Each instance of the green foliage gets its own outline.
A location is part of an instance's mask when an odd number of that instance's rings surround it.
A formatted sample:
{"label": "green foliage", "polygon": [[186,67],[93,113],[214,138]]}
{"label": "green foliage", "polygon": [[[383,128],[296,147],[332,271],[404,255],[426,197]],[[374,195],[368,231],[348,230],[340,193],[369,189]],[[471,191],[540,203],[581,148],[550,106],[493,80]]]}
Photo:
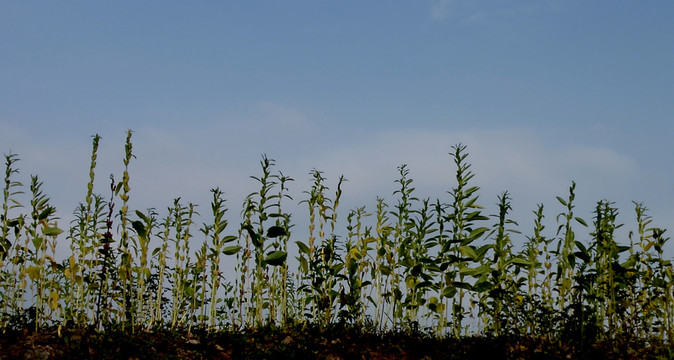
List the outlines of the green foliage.
{"label": "green foliage", "polygon": [[[544,205],[537,205],[531,235],[522,235],[519,224],[511,219],[512,199],[507,190],[497,197],[496,213],[486,217],[464,145],[453,146],[450,155],[457,172],[446,199],[418,198],[407,165],[399,166],[393,203],[377,196],[375,209],[368,211],[364,205],[348,211],[343,225],[339,218],[339,205],[346,179],[341,176],[332,195],[322,171],[311,170],[312,186],[302,201],[308,212],[308,237],[292,234],[291,214],[284,209],[292,199],[288,186],[294,179],[274,171],[275,161],[262,156],[260,176],[251,176],[259,189],[246,197],[234,235],[227,230],[232,217],[228,215],[223,191],[214,187],[207,221],[198,229],[202,239],[195,239],[195,227],[200,216],[195,205],[176,198],[163,216],[153,208],[142,211],[131,209],[129,163],[133,157],[130,130],[125,141],[122,181],[111,179],[109,200],[95,192],[94,185],[99,136],[94,136],[89,175],[84,201],[74,210],[74,220],[66,231],[60,229],[56,212],[36,175],[30,177],[26,201],[15,154],[5,155],[5,175],[0,223],[1,327],[3,331],[29,326],[38,331],[52,325],[64,328],[145,329],[236,329],[299,324],[327,328],[339,322],[382,332],[392,330],[415,334],[424,331],[448,338],[480,333],[498,337],[525,336],[550,340],[565,339],[580,350],[602,341],[620,338],[646,339],[656,337],[670,345],[674,340],[674,273],[672,261],[663,255],[669,240],[664,229],[653,227],[646,207],[635,202],[636,230],[621,240],[618,209],[610,201],[598,201],[590,225],[575,214],[575,183],[571,182],[568,198],[556,197],[563,210],[556,216],[557,232],[546,234]],[[65,236],[71,251],[65,259],[56,259],[59,238]],[[234,277],[229,279],[227,267],[234,268]]]}

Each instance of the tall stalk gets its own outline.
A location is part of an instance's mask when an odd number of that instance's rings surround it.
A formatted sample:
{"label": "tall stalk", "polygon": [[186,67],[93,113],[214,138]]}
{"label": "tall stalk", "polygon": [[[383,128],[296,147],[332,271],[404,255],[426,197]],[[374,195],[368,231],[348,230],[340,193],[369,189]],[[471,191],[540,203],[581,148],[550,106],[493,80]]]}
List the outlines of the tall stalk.
{"label": "tall stalk", "polygon": [[557,230],[557,236],[562,235],[557,244],[555,254],[557,258],[556,280],[558,296],[558,308],[560,313],[565,313],[573,282],[575,262],[574,250],[576,245],[575,233],[572,227],[573,220],[584,226],[588,226],[583,219],[574,216],[573,210],[575,206],[573,202],[575,198],[575,182],[573,182],[569,188],[569,197],[565,200],[558,196],[557,199],[560,204],[566,208],[566,211],[557,215],[557,222],[560,224]]}
{"label": "tall stalk", "polygon": [[[272,275],[280,273],[275,268],[279,266],[283,267],[287,257],[287,250],[281,244],[287,244],[287,237],[289,233],[289,215],[271,211],[276,207],[280,212],[280,200],[284,197],[285,183],[292,179],[279,175],[271,174],[271,168],[275,165],[275,161],[264,156],[260,162],[262,170],[262,177],[250,176],[259,183],[260,190],[247,196],[246,201],[245,220],[241,227],[247,231],[248,239],[253,246],[255,265],[254,281],[251,285],[251,290],[250,294],[253,308],[251,313],[254,325],[260,326],[265,323],[264,319],[265,311],[269,322],[276,322],[277,310],[279,306],[274,294],[280,293],[278,284],[269,281],[269,273],[271,269]],[[280,194],[272,193],[274,187],[282,182]],[[274,225],[268,226],[267,221],[271,218],[278,218]],[[286,283],[279,286],[285,287]]]}
{"label": "tall stalk", "polygon": [[523,251],[521,256],[527,261],[526,269],[527,277],[527,291],[524,298],[523,315],[527,317],[525,321],[526,325],[525,333],[534,334],[539,334],[543,333],[550,314],[553,312],[552,302],[551,279],[551,258],[548,247],[552,240],[542,235],[545,228],[543,224],[544,215],[543,212],[544,208],[543,204],[538,204],[537,209],[533,212],[535,216],[534,220],[533,235],[528,237]]}
{"label": "tall stalk", "polygon": [[80,203],[74,212],[75,218],[71,224],[69,235],[70,241],[71,256],[67,259],[68,266],[65,272],[66,280],[71,290],[66,296],[65,302],[66,306],[66,320],[73,320],[78,326],[83,326],[92,318],[95,304],[95,293],[93,289],[91,276],[95,272],[96,260],[96,250],[99,246],[99,233],[105,233],[105,218],[106,202],[102,196],[93,193],[97,155],[100,138],[99,134],[93,137],[89,171],[89,177],[84,203]]}
{"label": "tall stalk", "polygon": [[[391,240],[389,247],[394,250],[391,256],[389,266],[393,269],[390,279],[390,287],[392,294],[392,310],[393,328],[397,328],[398,324],[404,319],[404,294],[407,281],[404,273],[407,267],[411,270],[416,265],[414,260],[407,259],[411,247],[415,245],[410,241],[413,236],[413,230],[414,224],[411,219],[414,203],[419,202],[418,198],[413,196],[414,189],[411,185],[413,180],[409,178],[409,171],[404,163],[398,169],[400,176],[396,181],[400,186],[399,189],[394,191],[394,195],[398,194],[399,199],[394,211],[390,213],[395,222]],[[410,279],[410,291],[413,296],[415,281],[414,277]],[[417,306],[415,300],[410,299],[410,308]],[[418,266],[419,274],[422,269]],[[416,311],[412,309],[412,314]]]}
{"label": "tall stalk", "polygon": [[139,220],[132,221],[132,227],[136,233],[137,245],[140,248],[135,251],[138,255],[139,261],[138,265],[133,267],[133,272],[137,280],[135,297],[134,301],[135,305],[134,319],[137,321],[142,320],[149,322],[149,316],[152,312],[152,308],[151,299],[147,297],[146,291],[148,283],[151,278],[151,258],[149,258],[149,247],[152,235],[157,224],[157,215],[154,209],[148,209],[146,213],[138,211],[135,212]]}
{"label": "tall stalk", "polygon": [[111,310],[109,306],[110,274],[113,267],[114,263],[111,245],[114,241],[112,232],[114,203],[115,185],[114,177],[110,175],[111,185],[111,195],[108,204],[108,212],[106,222],[105,233],[101,236],[102,238],[99,243],[101,246],[98,251],[99,255],[99,259],[97,263],[100,267],[99,274],[99,283],[97,289],[98,291],[96,303],[96,310],[94,320],[95,326],[99,329],[101,325],[105,326],[109,325],[110,321]]}
{"label": "tall stalk", "polygon": [[[308,205],[309,215],[309,234],[307,242],[297,241],[299,253],[298,261],[300,266],[299,270],[299,274],[302,284],[298,290],[307,294],[303,299],[301,307],[304,309],[310,308],[310,312],[305,312],[304,316],[316,321],[318,310],[319,292],[311,273],[310,268],[312,265],[317,264],[316,254],[318,249],[322,249],[325,238],[324,226],[327,217],[326,213],[329,206],[329,199],[326,199],[325,193],[328,189],[324,183],[325,179],[320,171],[314,169],[310,173],[314,180],[311,190],[304,193],[308,194],[308,199],[301,201]],[[316,231],[318,231],[318,244],[316,244]]]}
{"label": "tall stalk", "polygon": [[173,282],[172,293],[171,328],[173,329],[180,325],[184,325],[186,318],[186,307],[189,300],[189,291],[194,290],[191,287],[188,279],[190,266],[189,251],[189,241],[192,237],[191,228],[194,223],[193,218],[195,212],[195,208],[194,204],[190,203],[186,206],[180,203],[180,197],[174,200],[172,225],[175,232],[175,238],[173,239],[175,246],[174,265],[172,277]]}
{"label": "tall stalk", "polygon": [[493,257],[490,262],[491,270],[489,276],[490,287],[488,295],[491,300],[491,309],[487,310],[491,313],[491,333],[498,336],[516,330],[517,319],[515,306],[519,287],[519,281],[516,277],[520,268],[531,265],[527,260],[514,254],[512,250],[513,246],[510,234],[518,234],[520,232],[510,226],[517,226],[516,222],[510,219],[508,215],[512,208],[509,193],[506,191],[499,196],[497,222],[494,227],[495,231],[494,243],[491,248]]}
{"label": "tall stalk", "polygon": [[671,344],[674,340],[674,307],[672,304],[674,301],[674,267],[671,260],[667,260],[663,257],[665,244],[671,239],[665,236],[666,229],[654,228],[652,233],[653,243],[653,248],[656,254],[652,258],[655,264],[654,276],[651,280],[651,284],[654,288],[654,294],[656,294],[655,303],[657,308],[656,312],[657,316],[661,320],[660,325],[656,328],[660,331],[658,335],[662,340],[667,341]]}
{"label": "tall stalk", "polygon": [[593,258],[591,262],[594,266],[595,281],[593,286],[589,289],[594,301],[594,309],[601,320],[596,326],[603,330],[605,324],[608,329],[619,330],[619,318],[620,306],[618,302],[619,288],[626,289],[630,284],[621,283],[624,279],[624,269],[619,261],[619,254],[628,248],[620,247],[615,240],[614,235],[615,230],[621,226],[615,224],[617,210],[607,201],[599,201],[596,206],[594,223],[595,229],[592,235],[594,239],[593,250]]}
{"label": "tall stalk", "polygon": [[[489,220],[481,212],[482,206],[477,204],[479,186],[469,186],[474,175],[470,170],[471,165],[466,162],[467,154],[465,145],[460,144],[452,147],[453,151],[452,156],[457,169],[456,174],[457,185],[449,193],[453,200],[449,207],[450,211],[446,217],[451,227],[452,240],[448,249],[442,249],[442,251],[449,251],[453,256],[448,260],[447,273],[453,287],[446,287],[442,296],[448,296],[452,298],[452,335],[457,338],[461,335],[463,319],[466,315],[463,306],[467,291],[473,290],[472,284],[466,282],[466,276],[479,277],[489,271],[486,267],[471,268],[470,264],[479,263],[487,248],[477,248],[472,244],[489,230],[485,227],[475,227],[479,221]],[[458,298],[453,295],[458,294]]]}
{"label": "tall stalk", "polygon": [[451,283],[453,276],[447,271],[450,263],[451,254],[449,250],[452,245],[452,238],[446,231],[446,213],[447,205],[443,203],[437,198],[432,211],[436,217],[436,222],[438,229],[435,239],[438,249],[438,251],[431,270],[436,273],[434,287],[439,297],[431,297],[429,300],[429,310],[434,313],[437,320],[435,331],[436,336],[442,336],[449,324],[448,321],[449,316],[448,311],[450,298],[455,295],[451,293],[456,290]]}
{"label": "tall stalk", "polygon": [[434,262],[428,252],[437,245],[433,235],[437,230],[435,222],[429,205],[430,199],[422,199],[420,208],[413,211],[413,217],[411,220],[413,227],[410,236],[405,239],[401,248],[404,252],[402,259],[402,263],[406,268],[405,273],[406,295],[404,302],[406,312],[405,319],[411,326],[418,326],[420,318],[420,312],[427,301],[427,294],[432,286],[432,274]]}
{"label": "tall stalk", "polygon": [[387,206],[383,198],[378,197],[376,208],[376,224],[375,228],[376,236],[376,252],[375,265],[372,269],[371,275],[374,280],[374,284],[375,298],[370,297],[370,302],[375,305],[375,310],[374,323],[377,330],[383,330],[385,326],[385,316],[389,315],[387,303],[390,304],[390,293],[388,287],[388,279],[392,273],[392,253],[394,250],[389,246],[390,238],[393,228],[389,222]]}
{"label": "tall stalk", "polygon": [[[322,182],[325,180],[318,171],[314,171],[314,185],[310,193],[309,199],[305,200],[309,205],[312,222],[310,232],[315,227],[317,216],[319,243],[315,244],[315,239],[310,233],[309,246],[301,242],[296,242],[303,253],[310,252],[313,245],[313,250],[310,255],[309,261],[300,259],[308,265],[308,279],[299,289],[310,294],[305,299],[305,304],[311,303],[312,312],[308,314],[316,323],[324,325],[330,323],[334,317],[333,306],[339,294],[335,287],[344,265],[343,260],[339,254],[338,236],[334,233],[337,221],[337,210],[342,193],[341,186],[345,179],[342,175],[339,179],[334,199],[327,197],[325,193],[328,189]],[[326,224],[329,228],[330,234],[326,236]]]}
{"label": "tall stalk", "polygon": [[348,237],[345,245],[344,276],[348,289],[348,293],[342,288],[340,294],[340,307],[339,318],[348,321],[353,321],[357,326],[362,327],[365,321],[365,315],[367,295],[365,289],[371,285],[371,281],[366,280],[366,275],[373,266],[369,261],[368,254],[371,249],[369,244],[377,241],[372,236],[370,227],[363,228],[363,220],[372,214],[366,212],[365,207],[363,206],[349,212],[347,219],[347,225]]}
{"label": "tall stalk", "polygon": [[10,217],[9,211],[13,209],[23,207],[15,197],[24,193],[20,189],[23,185],[19,182],[12,179],[14,175],[19,172],[15,165],[15,163],[19,161],[18,155],[10,152],[8,155],[5,155],[5,173],[3,191],[2,213],[0,217],[0,225],[2,233],[2,237],[0,239],[0,262],[4,261],[8,254],[12,244],[9,238],[11,228],[16,226],[15,220]]}
{"label": "tall stalk", "polygon": [[[43,183],[39,181],[37,176],[32,176],[30,185],[31,199],[31,220],[26,229],[26,245],[32,245],[33,249],[28,252],[32,264],[25,269],[31,281],[31,289],[34,293],[35,303],[35,332],[41,327],[48,318],[49,313],[58,307],[58,293],[49,286],[49,280],[51,265],[55,260],[47,252],[49,245],[49,237],[54,238],[62,232],[55,223],[55,208],[49,205],[49,198],[42,191]],[[54,249],[55,243],[51,248]]]}
{"label": "tall stalk", "polygon": [[147,328],[150,329],[157,323],[161,323],[165,320],[163,315],[164,303],[164,284],[168,275],[166,274],[168,255],[168,249],[170,238],[172,225],[175,214],[178,209],[175,207],[169,207],[167,216],[163,220],[162,226],[159,235],[161,242],[160,246],[154,249],[152,255],[157,259],[156,264],[156,289],[151,296],[151,314]]}
{"label": "tall stalk", "polygon": [[[275,224],[268,231],[267,236],[275,240],[270,244],[271,254],[287,254],[288,250],[287,246],[290,238],[290,229],[292,226],[290,219],[290,214],[283,212],[282,201],[284,199],[292,200],[292,197],[286,192],[288,191],[287,184],[295,180],[280,173],[276,177],[278,180],[279,189],[276,195],[276,204],[277,212],[269,215],[276,219]],[[288,285],[289,281],[288,274],[288,265],[285,260],[279,265],[273,267],[272,283],[275,284],[273,296],[280,302],[277,306],[278,309],[271,309],[278,312],[274,317],[284,325],[288,322]]]}
{"label": "tall stalk", "polygon": [[10,231],[13,229],[15,241],[18,249],[18,235],[21,231],[21,225],[23,222],[21,217],[12,217],[10,213],[11,210],[22,207],[20,202],[15,198],[24,193],[20,189],[23,185],[12,178],[19,172],[15,165],[19,160],[18,155],[10,152],[5,158],[5,171],[3,191],[2,212],[0,215],[1,236],[0,241],[0,264],[1,284],[2,293],[0,296],[3,311],[1,320],[3,331],[7,328],[8,319],[8,315],[18,312],[22,304],[16,302],[16,296],[18,289],[18,277],[6,267],[8,259],[10,264],[14,264],[14,260],[9,257],[13,245],[10,239]]}
{"label": "tall stalk", "polygon": [[215,329],[218,300],[218,291],[220,290],[223,277],[220,262],[222,252],[226,255],[234,255],[241,249],[237,246],[231,247],[232,246],[225,247],[225,245],[236,240],[237,236],[228,236],[224,235],[228,222],[225,218],[226,211],[225,202],[222,191],[218,188],[211,190],[213,197],[211,204],[211,209],[213,217],[213,223],[209,226],[205,226],[205,236],[210,239],[211,245],[208,257],[210,264],[210,292],[211,290],[210,305],[208,315],[208,327],[210,330]]}
{"label": "tall stalk", "polygon": [[133,280],[132,275],[133,254],[130,248],[130,242],[128,230],[128,202],[130,189],[128,167],[131,159],[133,156],[131,139],[132,131],[128,129],[125,146],[125,156],[123,160],[124,168],[122,179],[117,185],[114,193],[119,196],[122,202],[119,212],[120,222],[120,240],[118,244],[118,250],[121,255],[121,260],[118,271],[120,277],[122,297],[120,301],[124,316],[123,321],[133,329],[134,327],[132,287]]}
{"label": "tall stalk", "polygon": [[651,240],[654,229],[649,227],[652,222],[652,218],[648,214],[648,210],[642,203],[634,202],[637,224],[637,230],[638,238],[635,243],[633,236],[635,234],[631,231],[629,235],[630,241],[630,255],[626,265],[631,269],[630,274],[633,279],[633,285],[630,296],[630,326],[634,331],[636,336],[643,338],[649,336],[653,317],[652,306],[652,288],[649,284],[653,276],[652,267],[652,257],[649,251],[655,243]]}

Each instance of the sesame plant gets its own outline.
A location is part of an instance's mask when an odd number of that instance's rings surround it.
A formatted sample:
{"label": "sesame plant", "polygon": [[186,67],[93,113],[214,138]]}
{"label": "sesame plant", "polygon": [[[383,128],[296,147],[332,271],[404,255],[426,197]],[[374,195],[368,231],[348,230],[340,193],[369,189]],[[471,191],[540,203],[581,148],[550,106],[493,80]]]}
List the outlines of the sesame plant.
{"label": "sesame plant", "polygon": [[[250,176],[259,183],[260,190],[250,194],[246,197],[242,227],[245,236],[244,259],[246,263],[242,269],[240,297],[240,308],[241,316],[249,315],[246,321],[241,323],[257,326],[270,322],[275,322],[286,317],[287,308],[285,291],[287,275],[286,261],[287,257],[287,246],[290,224],[290,215],[282,212],[281,207],[282,199],[287,197],[287,182],[293,180],[280,174],[271,174],[271,168],[275,165],[275,161],[264,156],[260,162],[262,173],[261,177]],[[254,262],[254,268],[248,268],[248,262],[252,258]],[[278,193],[273,193],[278,185],[280,189]]]}
{"label": "sesame plant", "polygon": [[[344,266],[344,261],[340,255],[335,230],[337,222],[337,210],[342,192],[341,187],[346,180],[342,175],[339,179],[335,196],[332,200],[327,193],[329,189],[325,184],[325,179],[320,171],[313,169],[310,174],[314,181],[311,191],[305,192],[309,197],[301,202],[308,204],[310,218],[308,242],[296,241],[301,255],[298,257],[301,285],[297,290],[304,293],[302,304],[305,311],[303,316],[321,324],[326,325],[332,322],[337,312],[334,308],[336,300],[340,294],[336,288],[337,282],[342,276],[341,271]],[[330,232],[326,235],[327,225]]]}
{"label": "sesame plant", "polygon": [[518,234],[519,231],[510,227],[518,224],[507,217],[511,208],[509,193],[505,192],[498,197],[498,214],[494,216],[497,220],[492,233],[494,243],[491,247],[492,258],[486,262],[491,270],[487,279],[490,286],[481,300],[481,308],[489,317],[488,331],[496,336],[517,331],[519,323],[518,314],[514,305],[523,300],[518,290],[523,287],[524,277],[519,276],[522,267],[526,267],[531,264],[524,258],[519,256],[513,252],[513,246],[511,234]]}
{"label": "sesame plant", "polygon": [[[471,165],[466,161],[467,155],[464,145],[459,144],[453,147],[453,159],[456,166],[456,185],[449,193],[452,198],[446,218],[449,223],[452,238],[440,250],[445,260],[447,283],[451,285],[444,288],[442,296],[450,299],[451,319],[450,331],[454,337],[459,337],[463,332],[463,321],[473,310],[474,302],[466,303],[464,301],[468,295],[486,290],[489,286],[484,277],[489,271],[489,267],[481,263],[490,245],[486,244],[480,246],[476,242],[482,238],[490,228],[480,225],[489,218],[482,214],[483,207],[477,203],[479,187],[469,185],[474,176],[470,169]],[[470,283],[470,277],[476,280]]]}
{"label": "sesame plant", "polygon": [[344,274],[343,277],[346,284],[340,289],[339,300],[340,304],[339,319],[353,322],[356,326],[361,327],[365,325],[367,290],[373,283],[369,280],[365,280],[367,275],[371,270],[373,263],[368,255],[372,250],[370,244],[377,241],[371,235],[372,227],[363,228],[363,222],[364,218],[373,215],[366,212],[365,207],[363,206],[350,211],[347,217],[347,224],[348,238],[345,244]]}
{"label": "sesame plant", "polygon": [[[3,332],[24,327],[38,332],[48,328],[141,331],[160,329],[215,332],[301,324],[328,328],[337,322],[374,332],[399,331],[411,334],[422,330],[442,338],[460,338],[473,335],[500,337],[519,336],[564,341],[583,349],[601,340],[640,339],[670,344],[674,341],[674,267],[664,252],[670,241],[665,229],[655,227],[645,205],[634,202],[635,221],[625,221],[615,204],[605,199],[595,203],[590,224],[577,215],[574,181],[566,197],[557,197],[558,214],[549,225],[542,203],[532,212],[531,227],[511,220],[513,200],[507,190],[498,195],[492,209],[485,209],[464,144],[451,147],[449,164],[457,171],[439,198],[417,196],[409,166],[399,165],[392,199],[377,195],[372,209],[362,206],[342,212],[340,201],[349,184],[342,175],[331,193],[324,172],[310,171],[311,185],[299,202],[293,199],[292,178],[275,169],[275,161],[264,155],[260,161],[261,175],[251,177],[258,189],[245,197],[239,217],[228,212],[224,189],[212,188],[210,207],[200,213],[198,205],[178,197],[163,208],[133,209],[130,164],[134,157],[130,130],[126,135],[121,176],[110,175],[110,187],[102,194],[94,187],[100,136],[94,136],[84,199],[72,212],[74,220],[65,228],[36,174],[21,182],[18,154],[6,154],[0,217],[0,327]],[[293,217],[286,209],[293,201],[306,207],[307,219]],[[301,223],[306,232],[290,230]],[[619,230],[633,226],[626,237]]]}
{"label": "sesame plant", "polygon": [[[2,235],[0,242],[0,264],[2,280],[2,314],[2,324],[4,329],[9,326],[13,317],[17,317],[23,309],[23,298],[24,278],[17,269],[17,261],[22,259],[14,252],[21,248],[18,243],[23,223],[24,217],[14,215],[11,211],[22,206],[17,197],[23,193],[21,189],[22,184],[14,179],[18,171],[15,164],[19,161],[18,154],[10,153],[5,156],[5,175],[4,179],[1,223]],[[12,237],[17,244],[12,243]]]}
{"label": "sesame plant", "polygon": [[65,295],[64,301],[65,307],[64,320],[72,322],[80,326],[84,326],[92,320],[94,315],[95,293],[94,276],[97,258],[96,254],[100,244],[101,237],[105,232],[107,203],[102,195],[93,193],[94,186],[96,162],[100,136],[97,135],[93,137],[92,151],[89,170],[89,178],[84,203],[80,203],[73,213],[75,219],[71,224],[68,235],[70,243],[70,257],[66,258],[67,266],[64,271],[66,286],[70,290]]}

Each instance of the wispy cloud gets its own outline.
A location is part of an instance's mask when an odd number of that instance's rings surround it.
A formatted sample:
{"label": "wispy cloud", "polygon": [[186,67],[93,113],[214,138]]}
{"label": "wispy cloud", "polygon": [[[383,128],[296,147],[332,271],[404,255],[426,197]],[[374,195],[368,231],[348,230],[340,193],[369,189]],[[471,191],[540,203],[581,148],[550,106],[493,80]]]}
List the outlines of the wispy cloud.
{"label": "wispy cloud", "polygon": [[315,130],[315,125],[310,121],[305,113],[298,109],[281,104],[269,101],[257,102],[253,107],[253,112],[257,122],[287,134],[306,135],[313,133]]}
{"label": "wispy cloud", "polygon": [[485,19],[485,17],[484,13],[480,12],[476,12],[468,17],[462,22],[467,23],[476,23]]}
{"label": "wispy cloud", "polygon": [[[508,189],[513,199],[513,216],[525,230],[531,220],[531,212],[538,203],[545,203],[551,229],[558,206],[554,196],[565,196],[571,181],[577,181],[578,215],[589,221],[594,202],[605,199],[615,201],[629,222],[632,200],[641,201],[639,164],[632,158],[611,148],[582,145],[549,145],[537,133],[522,129],[473,129],[460,132],[412,129],[395,129],[370,133],[336,146],[305,147],[297,145],[298,138],[282,137],[269,156],[277,160],[277,170],[296,179],[289,187],[295,201],[288,204],[290,211],[302,208],[297,205],[310,187],[309,171],[314,168],[323,171],[329,187],[334,191],[338,177],[343,174],[349,181],[343,185],[342,211],[366,205],[372,211],[377,195],[394,205],[398,165],[407,164],[418,197],[451,201],[448,192],[455,184],[455,166],[449,153],[453,144],[467,144],[468,160],[475,175],[474,184],[481,187],[479,203],[487,207],[489,213],[493,212],[497,195]],[[141,210],[152,206],[162,213],[175,197],[197,204],[207,217],[211,188],[218,186],[225,192],[231,216],[236,217],[246,195],[257,190],[257,184],[249,176],[259,174],[260,149],[249,145],[241,134],[228,135],[226,142],[208,135],[213,129],[194,129],[188,133],[151,127],[137,129],[133,137],[135,158],[131,164],[132,207]],[[22,182],[26,183],[27,173],[37,173],[45,180],[46,192],[52,194],[60,215],[66,222],[77,201],[82,201],[86,183],[91,139],[77,139],[67,146],[31,137],[23,130],[3,125],[2,144],[18,144],[3,135],[11,134],[21,140],[22,146],[13,150],[21,155]],[[108,196],[109,173],[120,174],[124,134],[105,134],[99,152],[96,192]],[[293,124],[303,128],[308,120],[302,112],[276,104],[264,104],[259,109],[271,117],[267,123]],[[658,210],[660,216],[674,212],[670,204],[645,204]],[[298,229],[303,229],[305,218],[301,212],[294,216]],[[658,224],[668,228],[671,224]]]}
{"label": "wispy cloud", "polygon": [[639,196],[636,191],[639,168],[635,160],[626,155],[607,148],[571,145],[556,147],[545,144],[542,138],[529,130],[515,129],[490,130],[478,129],[461,132],[413,130],[394,130],[381,132],[363,140],[360,144],[335,148],[319,154],[311,154],[300,160],[301,166],[321,166],[318,170],[324,170],[326,177],[334,181],[342,174],[350,180],[344,187],[344,206],[372,205],[377,195],[393,200],[392,192],[397,188],[394,181],[398,176],[396,168],[402,164],[407,164],[418,196],[449,201],[448,191],[455,186],[455,166],[449,153],[452,145],[460,143],[467,145],[468,160],[475,175],[474,183],[482,188],[480,202],[487,207],[496,203],[496,196],[507,190],[513,198],[517,216],[528,221],[531,217],[530,212],[539,203],[556,206],[555,196],[566,194],[571,181],[577,181],[579,197],[579,211],[590,211],[596,201],[607,199],[618,202],[622,206],[631,207],[632,196]]}
{"label": "wispy cloud", "polygon": [[502,18],[508,18],[524,16],[532,16],[543,13],[556,12],[560,11],[561,5],[554,2],[542,3],[544,2],[514,2],[510,3],[496,2],[484,2],[453,0],[431,0],[430,7],[430,15],[433,20],[444,20],[451,18],[462,24],[483,24],[487,19],[492,20]]}
{"label": "wispy cloud", "polygon": [[438,20],[442,20],[448,17],[450,12],[450,5],[452,2],[452,0],[431,0],[431,18]]}

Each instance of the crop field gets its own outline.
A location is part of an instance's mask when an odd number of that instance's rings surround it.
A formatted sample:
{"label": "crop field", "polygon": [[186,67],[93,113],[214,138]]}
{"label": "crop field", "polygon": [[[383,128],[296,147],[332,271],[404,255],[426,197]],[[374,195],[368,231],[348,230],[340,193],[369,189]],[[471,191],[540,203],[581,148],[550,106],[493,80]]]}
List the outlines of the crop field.
{"label": "crop field", "polygon": [[[571,182],[565,194],[559,195],[552,214],[542,205],[530,210],[534,226],[526,229],[511,219],[511,198],[508,192],[500,194],[496,211],[487,213],[473,180],[469,151],[462,143],[447,148],[456,175],[437,199],[418,198],[407,165],[400,165],[392,198],[376,198],[376,208],[341,209],[343,177],[330,189],[321,170],[310,171],[313,183],[300,200],[288,194],[294,180],[276,169],[274,160],[262,155],[259,173],[250,177],[259,190],[247,195],[243,204],[227,204],[222,188],[211,189],[211,206],[200,206],[175,199],[167,210],[129,208],[129,200],[135,190],[128,168],[134,158],[131,130],[126,136],[123,174],[111,176],[109,189],[94,189],[99,135],[93,136],[89,180],[83,200],[73,212],[75,220],[66,227],[56,222],[58,214],[37,175],[27,184],[20,182],[20,155],[6,153],[0,226],[0,328],[6,338],[52,334],[61,338],[123,334],[179,336],[189,345],[204,344],[226,334],[230,340],[245,333],[248,340],[272,332],[264,341],[287,346],[301,343],[299,332],[311,332],[328,339],[332,330],[340,339],[377,337],[376,342],[396,336],[435,342],[433,346],[461,348],[462,344],[516,339],[526,347],[559,348],[559,354],[581,357],[601,348],[619,358],[674,357],[674,267],[663,254],[669,240],[667,231],[653,223],[645,204],[635,203],[632,209],[620,209],[634,220],[627,224],[616,223],[619,210],[608,200],[597,201],[592,217],[586,220],[575,215],[575,183]],[[298,220],[284,209],[298,203],[308,209],[309,219]],[[544,218],[554,217],[557,227],[545,228]],[[57,256],[56,245],[68,247],[67,256]],[[621,238],[616,230],[624,226],[630,230]],[[308,229],[296,230],[296,223],[308,224]],[[10,344],[0,343],[1,357]],[[190,334],[201,334],[199,340],[190,340]],[[225,271],[225,264],[232,264],[233,271]],[[232,351],[222,356],[237,357]]]}

